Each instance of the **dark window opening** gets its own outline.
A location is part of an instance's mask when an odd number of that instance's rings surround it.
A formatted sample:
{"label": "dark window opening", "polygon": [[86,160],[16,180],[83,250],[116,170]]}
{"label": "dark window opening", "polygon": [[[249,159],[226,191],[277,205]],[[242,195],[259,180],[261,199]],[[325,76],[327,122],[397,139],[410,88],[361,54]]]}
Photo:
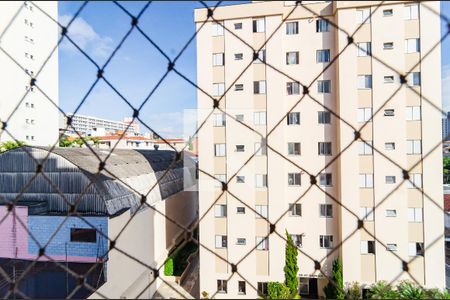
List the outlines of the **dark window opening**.
{"label": "dark window opening", "polygon": [[70,241],[73,242],[81,242],[92,243],[96,243],[97,239],[97,234],[96,229],[88,228],[71,228],[70,237]]}

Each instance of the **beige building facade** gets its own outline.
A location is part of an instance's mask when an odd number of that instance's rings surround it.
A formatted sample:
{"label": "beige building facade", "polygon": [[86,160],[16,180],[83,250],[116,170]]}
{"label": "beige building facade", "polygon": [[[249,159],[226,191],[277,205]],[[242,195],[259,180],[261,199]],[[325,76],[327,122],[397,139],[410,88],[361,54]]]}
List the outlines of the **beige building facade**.
{"label": "beige building facade", "polygon": [[[197,29],[203,26],[197,36],[198,86],[216,99],[221,99],[218,105],[226,114],[216,109],[199,132],[199,216],[204,215],[200,227],[200,291],[217,298],[253,298],[266,293],[268,281],[284,281],[284,239],[286,229],[299,247],[299,294],[320,297],[330,274],[333,260],[338,256],[343,260],[344,283],[358,281],[365,287],[379,280],[397,282],[407,278],[427,287],[445,287],[442,193],[441,154],[437,145],[441,139],[441,115],[435,107],[441,107],[440,60],[440,18],[431,11],[439,12],[439,2],[414,3],[409,1],[393,1],[380,5],[380,1],[303,1],[303,6],[295,7],[295,1],[262,2],[218,7],[212,15],[220,24],[207,20],[207,9],[195,10]],[[200,90],[198,94],[199,126],[212,111],[214,100]],[[254,61],[252,48],[261,50],[257,56],[266,62]],[[407,170],[411,182],[403,182],[403,170]],[[227,192],[223,192],[219,181],[228,181]],[[402,86],[399,75],[411,72]],[[348,45],[348,34],[357,44]],[[316,184],[311,185],[310,173],[315,176]],[[360,132],[361,138],[354,142],[356,131]],[[303,86],[308,86],[307,96]],[[320,270],[313,260],[320,263]]]}

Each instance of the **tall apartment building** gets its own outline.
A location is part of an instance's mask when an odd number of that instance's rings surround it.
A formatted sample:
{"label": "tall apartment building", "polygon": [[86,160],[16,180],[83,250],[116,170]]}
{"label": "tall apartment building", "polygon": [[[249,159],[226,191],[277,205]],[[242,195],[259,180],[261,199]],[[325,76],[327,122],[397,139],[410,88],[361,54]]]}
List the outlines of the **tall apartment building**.
{"label": "tall apartment building", "polygon": [[[445,288],[441,166],[440,131],[440,112],[418,95],[423,95],[437,107],[441,107],[440,61],[440,19],[425,6],[440,12],[438,1],[417,4],[409,1],[386,2],[377,9],[381,1],[302,1],[303,6],[295,7],[295,1],[260,2],[252,3],[217,7],[212,15],[220,24],[212,22],[205,8],[195,10],[197,30],[207,21],[197,36],[198,86],[216,99],[223,97],[218,105],[227,115],[215,110],[199,133],[199,213],[202,217],[200,228],[200,291],[219,298],[253,298],[266,293],[268,281],[284,281],[285,243],[273,230],[283,235],[288,231],[299,248],[299,291],[301,295],[321,296],[336,256],[342,258],[344,282],[359,281],[365,288],[379,280],[394,281],[412,279],[427,287]],[[199,124],[212,112],[213,100],[199,90],[198,96]],[[411,70],[400,90],[400,77],[395,71],[406,72]],[[353,142],[356,132],[368,121],[359,134],[368,144],[358,140]],[[348,45],[348,37],[359,27],[352,40],[359,45]],[[411,182],[403,182],[402,169],[407,170]],[[222,193],[220,181],[229,181],[226,192]],[[267,64],[254,59],[253,49],[263,49],[256,55]],[[312,82],[307,95],[298,103],[305,89]],[[315,175],[316,184],[312,184],[309,174]],[[285,17],[287,21],[277,30]]]}
{"label": "tall apartment building", "polygon": [[[66,115],[72,118],[72,126],[68,128],[67,133],[76,134],[75,130],[80,133],[86,134],[93,130],[97,129],[102,128],[109,132],[120,131],[127,130],[129,134],[140,134],[140,127],[138,123],[132,121],[132,118],[125,118],[123,122],[104,119],[91,116],[82,115],[78,114],[72,114],[70,113]],[[61,113],[60,118],[60,128],[64,130],[67,126],[67,121],[65,117]]]}
{"label": "tall apartment building", "polygon": [[446,117],[442,119],[442,140],[445,141],[449,139],[448,135],[450,134],[450,112],[447,112],[447,116]]}
{"label": "tall apartment building", "polygon": [[[5,122],[9,133],[0,131],[0,142],[16,139],[30,145],[37,145],[46,146],[55,144],[58,139],[58,49],[48,58],[58,41],[58,27],[55,21],[58,16],[57,1],[38,1],[34,2],[38,7],[30,2],[18,1],[1,1],[0,6],[0,46],[2,50],[0,54],[0,121]],[[36,84],[43,92],[30,85],[32,77],[36,80]],[[44,69],[40,70],[45,63]],[[29,91],[26,97],[23,96]],[[53,105],[49,99],[53,101]]]}

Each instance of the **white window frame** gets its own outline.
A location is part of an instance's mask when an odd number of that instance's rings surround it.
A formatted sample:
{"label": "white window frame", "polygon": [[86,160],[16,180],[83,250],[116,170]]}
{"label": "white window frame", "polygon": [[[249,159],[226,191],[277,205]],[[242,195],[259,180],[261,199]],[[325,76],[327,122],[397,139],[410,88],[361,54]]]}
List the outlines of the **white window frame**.
{"label": "white window frame", "polygon": [[290,22],[286,22],[286,35],[297,35],[299,32],[299,22],[297,21],[292,21]]}
{"label": "white window frame", "polygon": [[416,53],[420,52],[420,39],[418,38],[412,38],[410,39],[405,39],[405,53]]}
{"label": "white window frame", "polygon": [[255,187],[258,188],[266,188],[267,186],[267,174],[256,174],[255,177]]}
{"label": "white window frame", "polygon": [[221,82],[219,83],[213,83],[213,91],[212,95],[215,97],[219,97],[223,95],[225,91],[225,83]]}
{"label": "white window frame", "polygon": [[300,93],[300,83],[298,82],[288,82],[287,81],[286,86],[287,95],[299,95]]}
{"label": "white window frame", "polygon": [[373,155],[373,152],[372,141],[358,141],[359,149],[359,155]]}
{"label": "white window frame", "polygon": [[287,116],[287,125],[291,126],[292,125],[300,125],[300,112],[289,112]]}
{"label": "white window frame", "polygon": [[358,108],[357,114],[357,118],[359,123],[363,123],[366,122],[371,121],[372,115],[372,108],[368,107],[363,107],[365,108]]}
{"label": "white window frame", "polygon": [[397,244],[395,243],[387,243],[386,248],[387,251],[397,251]]}
{"label": "white window frame", "polygon": [[331,156],[333,151],[332,150],[332,143],[330,142],[318,142],[318,155],[321,156]]}
{"label": "white window frame", "polygon": [[213,53],[213,66],[224,66],[224,65],[225,57],[224,59],[225,54],[223,53]]}
{"label": "white window frame", "polygon": [[254,112],[254,125],[266,125],[266,112],[264,111],[260,112]]}
{"label": "white window frame", "polygon": [[[364,240],[360,242],[360,254],[366,255],[371,254],[375,254],[375,241],[371,240]],[[373,243],[373,248],[374,252],[369,252],[369,243]]]}
{"label": "white window frame", "polygon": [[[411,256],[423,256],[424,254],[424,243],[422,242],[409,242],[408,245],[408,255]],[[418,254],[418,253],[417,249],[419,248],[418,245],[422,245],[420,247],[422,250],[423,251],[422,254]]]}
{"label": "white window frame", "polygon": [[319,49],[321,50],[316,50],[316,63],[325,63],[330,62],[331,58],[330,51],[330,49]]}
{"label": "white window frame", "polygon": [[333,247],[333,235],[320,235],[319,240],[319,244],[320,248],[325,249],[332,249]]}
{"label": "white window frame", "polygon": [[[227,248],[227,236],[225,235],[215,235],[215,248],[218,249],[223,249]],[[226,244],[225,245],[225,246],[222,245]]]}
{"label": "white window frame", "polygon": [[[325,218],[333,218],[333,205],[331,204],[319,204],[319,216]],[[330,207],[330,210],[329,209]],[[330,212],[330,215],[329,213]]]}
{"label": "white window frame", "polygon": [[410,155],[414,155],[421,154],[422,152],[422,141],[420,140],[407,140],[406,142],[407,154]]}
{"label": "white window frame", "polygon": [[301,155],[301,143],[299,142],[288,142],[288,155],[298,156]]}
{"label": "white window frame", "polygon": [[372,75],[368,74],[364,74],[362,75],[358,75],[357,78],[358,89],[372,89]]}
{"label": "white window frame", "polygon": [[331,93],[331,80],[318,80],[317,83],[317,92],[321,94],[324,93]]}
{"label": "white window frame", "polygon": [[332,182],[332,173],[321,173],[319,176],[319,185],[323,187],[331,187],[333,185]]}
{"label": "white window frame", "polygon": [[[298,173],[288,173],[288,186],[301,186],[301,173],[297,172]],[[293,178],[292,179],[292,180],[289,179]],[[297,181],[298,178],[298,183]]]}
{"label": "white window frame", "polygon": [[214,212],[214,216],[217,218],[223,218],[227,217],[227,205],[225,204],[216,204],[215,207]]}
{"label": "white window frame", "polygon": [[213,22],[212,25],[212,36],[223,36],[224,34],[224,30],[223,25],[224,24],[220,23]]}
{"label": "white window frame", "polygon": [[364,9],[357,9],[356,12],[356,23],[359,24],[367,24],[371,22],[371,15],[370,8],[366,8]]}
{"label": "white window frame", "polygon": [[324,32],[328,32],[330,31],[329,26],[330,28],[329,21],[326,19],[321,19],[323,18],[316,20],[316,31],[317,33]]}
{"label": "white window frame", "polygon": [[[331,113],[328,111],[318,111],[318,124],[330,124],[331,122]],[[326,121],[328,122],[325,122]]]}
{"label": "white window frame", "polygon": [[360,42],[362,43],[357,43],[357,55],[358,57],[362,57],[371,56],[371,42]]}
{"label": "white window frame", "polygon": [[362,188],[373,188],[373,174],[371,173],[361,173],[363,174],[359,174],[359,187]]}
{"label": "white window frame", "polygon": [[423,221],[423,208],[411,207],[409,207],[408,210],[408,222],[413,223],[422,223]]}
{"label": "white window frame", "polygon": [[[385,150],[390,151],[391,151],[395,150],[395,142],[386,142],[385,145]],[[392,145],[392,147],[389,146],[388,148],[388,145]]]}
{"label": "white window frame", "polygon": [[373,207],[360,207],[360,220],[368,221],[372,221],[374,220],[373,215]]}
{"label": "white window frame", "polygon": [[254,81],[253,84],[254,90],[254,94],[266,94],[266,81],[262,80],[260,81]]}
{"label": "white window frame", "polygon": [[421,106],[407,106],[405,110],[406,110],[406,120],[408,121],[412,121],[421,120]]}
{"label": "white window frame", "polygon": [[385,183],[388,184],[395,184],[396,182],[396,176],[388,175],[389,176],[385,176]]}
{"label": "white window frame", "polygon": [[255,213],[256,218],[262,218],[262,217],[267,219],[268,215],[268,205],[255,205],[255,211],[260,214],[259,215]]}
{"label": "white window frame", "polygon": [[255,155],[258,156],[262,156],[267,154],[267,147],[260,142],[255,142],[254,147]]}
{"label": "white window frame", "polygon": [[265,251],[269,250],[269,248],[268,237],[258,237],[257,235],[256,240],[256,249],[258,250]]}
{"label": "white window frame", "polygon": [[252,30],[254,33],[258,33],[265,32],[265,19],[263,18],[259,18],[261,19],[253,19],[252,22]]}
{"label": "white window frame", "polygon": [[227,183],[227,178],[226,174],[216,174],[213,176],[217,179],[214,180],[215,184],[215,187],[222,187],[222,182],[225,183]]}
{"label": "white window frame", "polygon": [[299,63],[299,52],[297,51],[289,51],[287,52],[286,53],[286,65],[298,65]]}
{"label": "white window frame", "polygon": [[411,4],[409,5],[405,5],[404,10],[404,16],[405,20],[412,20],[419,19],[419,8],[418,4]]}
{"label": "white window frame", "polygon": [[291,234],[291,237],[295,246],[299,248],[302,248],[303,246],[303,235],[299,234]]}
{"label": "white window frame", "polygon": [[[422,188],[422,174],[420,173],[411,173],[413,174],[409,174],[409,179],[407,182],[407,187],[411,189],[416,188]],[[413,186],[415,185],[416,187]]]}
{"label": "white window frame", "polygon": [[394,217],[397,217],[397,210],[395,209],[386,209],[386,217],[390,218]]}
{"label": "white window frame", "polygon": [[214,144],[214,153],[215,157],[222,157],[226,156],[226,144],[224,143],[218,143]]}
{"label": "white window frame", "polygon": [[213,116],[214,127],[221,127],[226,126],[226,124],[225,113],[215,113]]}
{"label": "white window frame", "polygon": [[394,49],[394,42],[384,42],[383,45],[383,49],[386,50],[390,50]]}

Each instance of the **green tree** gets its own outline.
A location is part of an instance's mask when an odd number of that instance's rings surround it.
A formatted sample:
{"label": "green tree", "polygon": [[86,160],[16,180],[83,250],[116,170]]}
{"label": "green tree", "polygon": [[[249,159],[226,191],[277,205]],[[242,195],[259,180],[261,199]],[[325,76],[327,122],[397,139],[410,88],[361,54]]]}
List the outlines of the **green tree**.
{"label": "green tree", "polygon": [[269,299],[291,299],[291,292],[289,288],[285,283],[277,282],[268,282],[267,286],[268,298]]}
{"label": "green tree", "polygon": [[164,267],[164,275],[167,276],[171,276],[173,275],[174,267],[173,259],[170,256],[166,261]]}
{"label": "green tree", "polygon": [[443,176],[444,176],[443,180],[445,184],[449,183],[450,175],[450,157],[444,157],[443,160]]}
{"label": "green tree", "polygon": [[397,291],[393,289],[393,288],[390,284],[385,281],[378,281],[371,286],[369,291],[368,296],[371,299],[398,299],[399,295]]}
{"label": "green tree", "polygon": [[353,283],[349,284],[348,289],[347,287],[346,299],[356,300],[358,299],[362,299],[361,290],[360,284],[357,282],[351,282]]}
{"label": "green tree", "polygon": [[426,295],[424,291],[421,287],[410,281],[405,280],[405,281],[400,282],[400,283],[397,287],[398,294],[401,299],[426,299]]}
{"label": "green tree", "polygon": [[434,289],[428,289],[424,291],[426,300],[427,299],[450,299],[450,293],[445,289],[442,290],[442,291],[436,288]]}
{"label": "green tree", "polygon": [[286,234],[287,240],[285,248],[285,265],[284,269],[285,277],[285,282],[286,286],[290,289],[291,295],[292,297],[296,297],[298,294],[298,279],[297,274],[299,269],[297,261],[297,254],[298,256],[297,248],[294,243],[292,238],[286,229]]}
{"label": "green tree", "polygon": [[25,145],[25,143],[21,141],[5,141],[7,142],[0,143],[0,153],[13,149],[21,147]]}
{"label": "green tree", "polygon": [[323,289],[327,299],[336,299],[341,300],[345,298],[345,295],[343,281],[343,274],[342,263],[339,257],[333,262],[331,281],[329,281],[327,285]]}

